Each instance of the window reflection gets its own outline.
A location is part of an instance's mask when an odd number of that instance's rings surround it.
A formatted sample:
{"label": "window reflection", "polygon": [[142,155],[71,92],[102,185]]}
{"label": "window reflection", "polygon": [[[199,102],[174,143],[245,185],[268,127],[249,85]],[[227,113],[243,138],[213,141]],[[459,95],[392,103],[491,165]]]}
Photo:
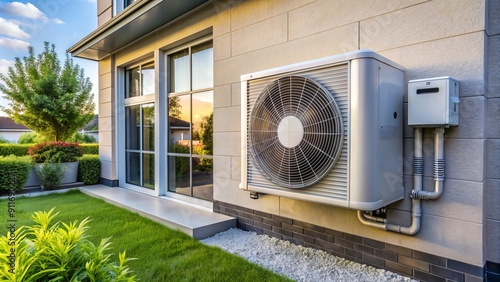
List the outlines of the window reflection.
{"label": "window reflection", "polygon": [[132,106],[126,108],[126,149],[133,150],[138,150],[140,147],[140,106]]}
{"label": "window reflection", "polygon": [[213,61],[212,42],[208,42],[192,47],[192,90],[204,89],[213,87]]}
{"label": "window reflection", "polygon": [[193,128],[192,132],[193,148],[193,154],[200,155],[213,155],[213,144],[212,140],[213,130],[213,91],[207,91],[209,92],[196,93],[192,95],[192,124]]}
{"label": "window reflection", "polygon": [[137,68],[133,68],[126,71],[127,82],[126,83],[126,88],[125,92],[126,94],[126,98],[140,96],[140,71],[139,67],[135,67]]}
{"label": "window reflection", "polygon": [[154,94],[155,92],[155,84],[154,69],[154,65],[152,64],[148,64],[150,65],[142,66],[141,70],[142,74],[142,86],[141,91],[142,89],[141,95],[145,95]]}
{"label": "window reflection", "polygon": [[143,129],[143,150],[150,151],[154,151],[154,146],[155,142],[154,137],[154,104],[147,104],[142,106],[142,113],[143,121],[142,119]]}
{"label": "window reflection", "polygon": [[190,82],[189,50],[186,49],[171,55],[170,64],[170,69],[171,75],[170,84],[171,92],[182,92],[190,90]]}

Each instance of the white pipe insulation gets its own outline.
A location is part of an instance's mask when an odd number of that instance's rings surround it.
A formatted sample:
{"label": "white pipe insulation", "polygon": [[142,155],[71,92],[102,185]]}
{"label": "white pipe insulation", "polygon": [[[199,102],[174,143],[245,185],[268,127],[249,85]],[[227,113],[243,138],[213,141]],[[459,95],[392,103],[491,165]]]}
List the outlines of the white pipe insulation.
{"label": "white pipe insulation", "polygon": [[422,148],[423,140],[423,128],[414,128],[414,149],[413,172],[413,189],[410,195],[412,199],[412,221],[410,226],[404,226],[388,223],[387,219],[365,214],[363,211],[358,211],[358,218],[363,224],[377,228],[409,235],[415,235],[420,230],[421,224],[421,207],[420,200],[435,199],[439,198],[443,192],[444,180],[444,128],[436,128],[434,138],[434,173],[435,187],[434,191],[423,191],[423,152]]}

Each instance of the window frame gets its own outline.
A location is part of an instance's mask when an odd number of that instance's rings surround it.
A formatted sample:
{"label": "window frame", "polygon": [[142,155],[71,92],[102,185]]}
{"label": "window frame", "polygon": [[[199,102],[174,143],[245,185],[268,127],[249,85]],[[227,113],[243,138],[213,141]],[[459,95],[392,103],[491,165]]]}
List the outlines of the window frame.
{"label": "window frame", "polygon": [[[144,114],[143,107],[152,105],[154,109],[154,131],[156,136],[158,122],[157,124],[156,112],[158,107],[156,101],[157,95],[156,90],[157,86],[154,85],[155,92],[143,96],[143,84],[142,75],[139,77],[139,86],[140,95],[137,96],[127,97],[127,93],[129,90],[129,71],[138,67],[142,74],[143,66],[153,66],[155,78],[157,65],[154,59],[150,58],[146,60],[120,68],[116,76],[121,78],[116,83],[122,88],[117,90],[118,100],[123,102],[117,104],[121,112],[121,118],[117,115],[119,120],[117,124],[121,130],[119,134],[123,139],[118,147],[118,154],[121,160],[119,170],[119,179],[123,179],[122,187],[149,193],[147,194],[156,193],[158,182],[156,170],[159,169],[155,166],[153,187],[145,186],[144,177],[144,154],[152,155],[156,163],[158,156],[155,135],[154,150],[144,150],[144,120]],[[127,144],[128,135],[127,118],[128,108],[138,106],[139,116],[139,140],[138,149],[128,149]],[[128,153],[139,153],[139,184],[128,182],[129,177],[128,170]]]}
{"label": "window frame", "polygon": [[[211,49],[213,57],[213,39],[210,35],[187,43],[168,50],[165,54],[165,62],[167,67],[166,78],[167,85],[166,92],[166,99],[167,101],[166,112],[168,116],[168,100],[173,97],[189,96],[190,109],[189,110],[190,122],[189,134],[190,138],[189,153],[182,153],[170,152],[170,126],[168,121],[167,124],[167,137],[164,142],[166,145],[165,156],[168,161],[166,166],[167,176],[166,182],[167,186],[165,192],[168,195],[175,198],[190,198],[194,200],[205,201],[210,201],[203,198],[197,198],[194,196],[193,175],[193,159],[195,158],[202,159],[200,158],[214,159],[214,155],[205,155],[195,154],[193,151],[193,126],[192,122],[193,114],[193,95],[206,92],[212,92],[212,115],[214,108],[214,81],[212,77],[212,87],[197,89],[193,90],[192,80],[193,78],[192,49],[197,46],[210,42],[212,43]],[[170,176],[168,172],[170,167],[170,157],[189,157],[189,181],[190,195],[181,194],[176,192],[170,191]],[[171,56],[188,48],[189,82],[189,90],[186,91],[170,92],[170,88],[172,75],[171,62]],[[213,166],[212,169],[212,190],[214,185],[213,180]],[[212,64],[212,76],[214,75],[214,67]],[[213,195],[212,197],[211,201],[213,201]]]}

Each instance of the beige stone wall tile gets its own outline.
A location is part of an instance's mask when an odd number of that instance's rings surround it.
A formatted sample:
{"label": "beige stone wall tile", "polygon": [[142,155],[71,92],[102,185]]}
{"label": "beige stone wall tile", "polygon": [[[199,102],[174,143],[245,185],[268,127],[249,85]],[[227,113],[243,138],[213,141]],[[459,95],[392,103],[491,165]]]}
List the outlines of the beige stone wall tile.
{"label": "beige stone wall tile", "polygon": [[115,132],[113,131],[107,131],[99,130],[99,146],[112,146],[114,143],[114,136]]}
{"label": "beige stone wall tile", "polygon": [[324,0],[319,0],[298,8],[289,12],[290,28],[290,40],[293,40],[342,26],[378,16],[381,16],[379,21],[386,20],[387,14],[397,10],[423,2],[423,0],[399,1],[385,1],[381,0],[373,1],[362,1],[342,0],[338,1]]}
{"label": "beige stone wall tile", "polygon": [[486,260],[497,263],[500,263],[500,240],[498,240],[498,236],[500,233],[500,220],[486,220],[486,228],[485,232],[486,240],[485,244],[486,254]]}
{"label": "beige stone wall tile", "polygon": [[485,184],[484,201],[484,205],[485,215],[486,219],[488,219],[500,221],[500,179],[488,179]]}
{"label": "beige stone wall tile", "polygon": [[100,75],[99,74],[99,79],[98,83],[99,89],[104,89],[109,88],[113,86],[113,76],[111,72]]}
{"label": "beige stone wall tile", "polygon": [[476,96],[480,96],[484,95],[485,64],[484,60],[485,52],[485,39],[484,32],[473,33],[441,39],[380,52],[380,54],[400,64],[405,67],[406,75],[406,81],[417,79],[445,76],[451,76],[460,81],[460,97]]}
{"label": "beige stone wall tile", "polygon": [[[214,67],[215,71],[214,80],[215,85],[221,85],[239,82],[241,75],[267,69],[304,61],[333,55],[357,49],[357,23],[352,25],[344,26],[337,29],[331,30],[305,38],[259,50],[216,62]],[[339,38],[334,44],[325,44],[325,38]]]}
{"label": "beige stone wall tile", "polygon": [[218,108],[214,109],[214,132],[239,132],[241,127],[241,107],[226,107],[224,108]]}
{"label": "beige stone wall tile", "polygon": [[113,5],[113,0],[100,0],[98,1],[97,2],[97,15],[99,15],[107,9],[111,7],[112,9]]}
{"label": "beige stone wall tile", "polygon": [[484,30],[485,24],[484,16],[485,12],[484,1],[456,0],[458,1],[430,1],[403,9],[365,20],[360,22],[360,48],[363,49],[367,48],[379,51],[391,49],[415,44]]}
{"label": "beige stone wall tile", "polygon": [[228,33],[217,37],[214,37],[213,41],[214,49],[214,61],[217,61],[231,57],[231,34]]}
{"label": "beige stone wall tile", "polygon": [[276,45],[287,41],[287,18],[286,13],[257,23],[235,31],[231,33],[231,47],[232,55],[235,56],[257,50]]}
{"label": "beige stone wall tile", "polygon": [[250,198],[250,192],[239,189],[240,180],[233,180],[222,178],[214,177],[214,200],[232,204],[260,211],[278,215],[279,213],[279,206],[280,198],[276,196],[268,195],[260,195],[259,199],[255,200]]}
{"label": "beige stone wall tile", "polygon": [[116,165],[114,162],[106,161],[101,161],[101,177],[104,178],[111,180],[117,179],[116,174]]}
{"label": "beige stone wall tile", "polygon": [[232,105],[235,106],[240,106],[241,104],[242,93],[241,88],[241,83],[239,82],[235,82],[237,83],[232,83],[231,86],[232,91],[231,93]]}
{"label": "beige stone wall tile", "polygon": [[231,90],[231,86],[229,85],[221,85],[223,86],[218,86],[214,88],[214,108],[218,108],[227,107],[231,106],[231,101],[232,97]]}
{"label": "beige stone wall tile", "polygon": [[103,117],[99,118],[99,130],[105,132],[113,131],[115,130],[114,125],[114,117]]}
{"label": "beige stone wall tile", "polygon": [[[451,179],[446,179],[444,183],[444,191],[441,197],[436,200],[432,200],[422,201],[422,213],[447,218],[481,224],[483,223],[483,190],[484,186],[483,182],[464,181]],[[434,182],[433,178],[424,178],[424,190],[434,190]]]}
{"label": "beige stone wall tile", "polygon": [[316,1],[314,0],[274,0],[270,1],[266,0],[258,0],[256,1],[239,1],[240,3],[233,5],[233,9],[231,9],[231,30],[237,30],[242,28],[268,19],[295,9],[307,4]]}
{"label": "beige stone wall tile", "polygon": [[112,19],[113,15],[113,7],[106,8],[103,12],[98,15],[97,24],[98,22],[98,27],[102,26],[104,24],[110,20]]}
{"label": "beige stone wall tile", "polygon": [[231,157],[227,156],[214,156],[214,165],[213,169],[214,177],[228,179],[232,178],[231,177]]}
{"label": "beige stone wall tile", "polygon": [[101,161],[116,162],[116,156],[114,152],[114,148],[110,146],[105,146],[100,144],[99,149],[99,157]]}
{"label": "beige stone wall tile", "polygon": [[101,103],[103,104],[108,103],[115,100],[113,98],[114,92],[114,88],[112,87],[107,87],[109,88],[101,89],[99,91],[99,98],[98,100],[101,105]]}
{"label": "beige stone wall tile", "polygon": [[99,105],[98,113],[100,118],[107,117],[114,117],[114,104],[110,102],[104,103],[100,102]]}
{"label": "beige stone wall tile", "polygon": [[241,152],[241,137],[239,132],[214,132],[213,136],[214,140],[214,155],[221,156],[240,156]]}

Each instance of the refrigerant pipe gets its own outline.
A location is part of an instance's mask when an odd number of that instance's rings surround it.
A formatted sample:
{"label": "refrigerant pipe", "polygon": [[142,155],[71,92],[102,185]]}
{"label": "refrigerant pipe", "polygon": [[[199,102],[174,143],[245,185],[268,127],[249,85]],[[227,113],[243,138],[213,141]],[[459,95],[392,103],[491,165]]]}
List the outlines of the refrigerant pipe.
{"label": "refrigerant pipe", "polygon": [[422,145],[423,141],[422,134],[422,128],[414,128],[414,148],[413,171],[413,185],[414,187],[411,194],[412,202],[412,221],[410,226],[405,226],[388,223],[386,219],[365,214],[363,211],[358,211],[358,218],[363,224],[377,228],[409,235],[415,235],[420,229],[421,210],[420,199],[417,197],[413,197],[413,194],[418,194],[422,191],[423,181],[422,183],[423,173],[423,162]]}

